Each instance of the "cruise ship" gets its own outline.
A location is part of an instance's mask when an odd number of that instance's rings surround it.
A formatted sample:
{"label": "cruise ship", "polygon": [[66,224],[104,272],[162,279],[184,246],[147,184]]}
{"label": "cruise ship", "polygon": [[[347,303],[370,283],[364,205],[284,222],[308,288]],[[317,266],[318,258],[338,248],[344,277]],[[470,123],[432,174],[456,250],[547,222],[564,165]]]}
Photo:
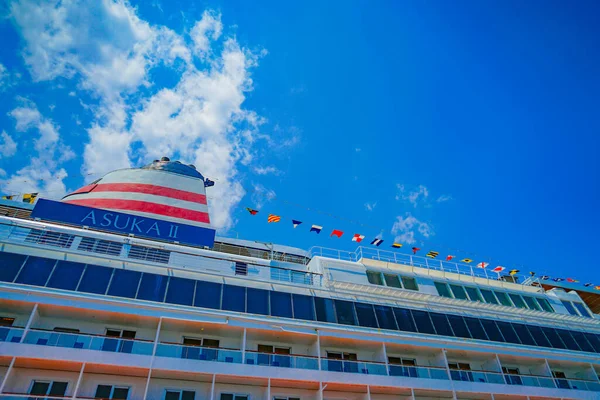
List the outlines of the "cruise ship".
{"label": "cruise ship", "polygon": [[0,399],[303,400],[508,399],[600,399],[600,296],[591,289],[515,275],[497,275],[465,264],[435,260],[367,245],[352,252],[315,247],[308,251],[288,246],[214,236],[206,195],[213,183],[193,167],[165,157],[143,167],[114,171],[57,201],[40,198],[33,204],[3,200],[0,204]]}

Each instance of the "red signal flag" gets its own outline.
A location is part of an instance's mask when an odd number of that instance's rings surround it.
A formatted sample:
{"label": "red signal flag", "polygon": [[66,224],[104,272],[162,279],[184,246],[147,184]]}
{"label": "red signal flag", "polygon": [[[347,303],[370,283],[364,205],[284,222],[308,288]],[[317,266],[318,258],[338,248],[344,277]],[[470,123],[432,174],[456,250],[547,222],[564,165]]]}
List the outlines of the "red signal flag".
{"label": "red signal flag", "polygon": [[421,248],[413,247],[412,250],[413,250],[413,254],[416,254],[420,249]]}
{"label": "red signal flag", "polygon": [[339,238],[343,235],[343,231],[337,230],[334,229],[330,235],[330,237],[333,236],[337,236]]}

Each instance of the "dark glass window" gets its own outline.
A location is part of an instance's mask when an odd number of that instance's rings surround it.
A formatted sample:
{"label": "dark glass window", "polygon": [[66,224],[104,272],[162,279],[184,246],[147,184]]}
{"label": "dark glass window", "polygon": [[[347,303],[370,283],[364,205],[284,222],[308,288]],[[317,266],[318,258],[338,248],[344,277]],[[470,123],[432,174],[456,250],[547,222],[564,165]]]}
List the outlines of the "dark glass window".
{"label": "dark glass window", "polygon": [[377,322],[373,308],[373,305],[369,304],[359,303],[355,303],[355,307],[358,320],[358,325],[366,327],[378,328]]}
{"label": "dark glass window", "polygon": [[334,300],[335,304],[336,313],[337,319],[339,324],[352,325],[356,325],[356,319],[355,319],[353,303],[349,301],[339,300]]}
{"label": "dark glass window", "polygon": [[283,292],[271,291],[270,295],[270,299],[271,315],[280,317],[293,318],[291,299],[291,294]]}
{"label": "dark glass window", "polygon": [[527,307],[520,295],[511,293],[509,295],[511,299],[516,307],[525,309]]}
{"label": "dark glass window", "polygon": [[103,267],[95,265],[87,264],[81,281],[77,290],[81,292],[100,294],[105,294],[113,271],[112,268]]}
{"label": "dark glass window", "polygon": [[401,279],[402,279],[402,283],[405,289],[409,290],[413,290],[417,291],[418,290],[418,286],[416,281],[415,278],[402,276]]}
{"label": "dark glass window", "polygon": [[197,281],[196,284],[194,306],[199,307],[217,309],[221,309],[221,299],[222,285],[218,283],[211,282]]}
{"label": "dark glass window", "polygon": [[428,312],[417,310],[411,310],[413,317],[419,333],[436,334]]}
{"label": "dark glass window", "polygon": [[510,343],[521,344],[521,343],[511,324],[507,322],[501,321],[496,321],[496,323],[502,334],[505,340]]}
{"label": "dark glass window", "polygon": [[481,319],[480,321],[485,330],[488,337],[491,341],[503,342],[505,341],[501,333],[496,324],[494,320]]}
{"label": "dark glass window", "polygon": [[479,319],[470,317],[464,317],[464,321],[465,321],[472,337],[476,339],[484,340],[488,340],[488,338],[485,331],[482,326]]}
{"label": "dark glass window", "polygon": [[571,335],[569,331],[561,329],[555,329],[557,333],[564,343],[568,349],[573,350],[580,351],[581,349]]}
{"label": "dark glass window", "polygon": [[579,315],[575,309],[569,301],[561,301],[561,302],[566,309],[569,313],[569,314],[579,316]]}
{"label": "dark glass window", "polygon": [[566,349],[566,347],[556,332],[553,328],[546,327],[542,327],[542,329],[550,343],[551,343],[552,347],[562,349]]}
{"label": "dark glass window", "polygon": [[534,339],[525,325],[516,323],[512,323],[512,325],[520,340],[522,344],[528,345],[535,346],[537,345]]}
{"label": "dark glass window", "polygon": [[193,300],[195,285],[195,281],[190,279],[183,278],[171,276],[169,281],[166,298],[166,303],[185,305],[190,306],[193,304]]}
{"label": "dark glass window", "polygon": [[314,320],[315,318],[313,299],[311,296],[302,295],[298,294],[293,294],[293,305],[294,317],[295,319],[310,320]]}
{"label": "dark glass window", "polygon": [[245,287],[242,287],[224,284],[223,287],[222,305],[222,309],[232,311],[245,312]]}
{"label": "dark glass window", "polygon": [[261,289],[251,288],[246,288],[247,304],[247,312],[252,314],[269,315],[269,291]]}
{"label": "dark glass window", "polygon": [[467,338],[471,338],[469,330],[462,316],[454,315],[446,315],[449,321],[455,335],[455,336],[460,337]]}
{"label": "dark glass window", "polygon": [[455,336],[446,317],[444,314],[430,312],[429,314],[430,316],[436,331],[438,335],[451,336]]}
{"label": "dark glass window", "polygon": [[392,308],[387,306],[375,305],[374,308],[380,329],[398,330],[394,317]]}
{"label": "dark glass window", "polygon": [[137,295],[137,299],[160,302],[164,301],[165,294],[168,277],[164,275],[160,275],[147,273],[144,273],[142,277],[141,281]]}
{"label": "dark glass window", "polygon": [[541,328],[541,327],[533,325],[526,325],[527,330],[528,330],[538,346],[551,348],[552,347],[553,347],[546,337],[544,333]]}
{"label": "dark glass window", "polygon": [[24,255],[10,253],[0,252],[0,281],[7,282],[13,282],[22,265],[26,258],[26,256]]}
{"label": "dark glass window", "polygon": [[47,259],[38,257],[30,256],[26,261],[15,282],[25,284],[40,286],[45,286],[45,285],[52,270],[57,261],[53,259]]}
{"label": "dark glass window", "polygon": [[451,298],[453,297],[450,292],[447,284],[439,282],[434,282],[434,284],[440,296]]}
{"label": "dark glass window", "polygon": [[108,295],[122,297],[135,298],[141,274],[140,272],[121,269],[116,269],[115,271],[108,290]]}
{"label": "dark glass window", "polygon": [[402,288],[399,277],[397,275],[385,274],[384,275],[386,286],[391,287],[398,288]]}
{"label": "dark glass window", "polygon": [[522,296],[522,297],[525,301],[527,305],[530,309],[541,311],[541,308],[537,302],[535,298],[528,296]]}
{"label": "dark glass window", "polygon": [[584,305],[584,304],[577,302],[573,302],[573,304],[584,318],[585,317],[593,318],[593,317]]}
{"label": "dark glass window", "polygon": [[399,308],[393,308],[399,330],[413,332],[418,332],[412,315],[411,310],[407,309]]}
{"label": "dark glass window", "polygon": [[553,308],[549,302],[544,298],[536,298],[539,304],[545,312],[555,312]]}
{"label": "dark glass window", "polygon": [[484,289],[480,289],[480,293],[481,293],[486,303],[493,304],[498,304],[498,301],[495,296],[491,290]]}
{"label": "dark glass window", "polygon": [[377,285],[383,285],[383,281],[381,275],[382,275],[380,272],[367,270],[366,272],[369,283]]}
{"label": "dark glass window", "polygon": [[477,289],[472,287],[465,287],[465,291],[466,290],[470,300],[472,301],[476,301],[483,302],[483,300]]}
{"label": "dark glass window", "polygon": [[85,265],[80,263],[65,261],[59,261],[54,270],[47,285],[49,287],[67,290],[74,290],[76,289],[84,269]]}
{"label": "dark glass window", "polygon": [[95,395],[95,398],[108,399],[109,399],[111,394],[112,388],[112,386],[106,385],[98,385],[97,388]]}
{"label": "dark glass window", "polygon": [[589,333],[583,333],[586,338],[590,344],[595,350],[598,353],[600,353],[600,337],[597,335]]}
{"label": "dark glass window", "polygon": [[582,332],[576,331],[570,331],[571,335],[582,351],[590,352],[594,352],[595,351],[593,347],[590,344]]}
{"label": "dark glass window", "polygon": [[315,304],[316,316],[318,321],[336,323],[336,319],[335,312],[333,304],[333,300],[325,298],[316,297],[314,298]]}
{"label": "dark glass window", "polygon": [[493,293],[495,293],[497,298],[501,304],[505,306],[512,307],[512,304],[506,292],[497,292],[497,291]]}
{"label": "dark glass window", "polygon": [[449,284],[450,288],[455,298],[460,299],[467,300],[467,295],[463,287],[458,285],[453,284]]}

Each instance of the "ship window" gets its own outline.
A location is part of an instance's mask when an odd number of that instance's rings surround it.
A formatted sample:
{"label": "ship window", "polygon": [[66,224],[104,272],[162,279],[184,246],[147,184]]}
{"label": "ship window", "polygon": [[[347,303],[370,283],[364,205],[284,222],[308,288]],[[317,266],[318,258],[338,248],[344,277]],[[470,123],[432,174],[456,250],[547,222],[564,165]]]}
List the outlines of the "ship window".
{"label": "ship window", "polygon": [[382,275],[380,272],[367,270],[366,272],[369,283],[377,285],[383,285],[383,281],[381,275]]}
{"label": "ship window", "polygon": [[413,332],[418,332],[411,312],[409,309],[397,308],[393,308],[394,312],[398,326],[399,330]]}
{"label": "ship window", "polygon": [[387,306],[375,305],[374,308],[379,327],[379,328],[384,329],[397,330],[397,328],[392,308]]}
{"label": "ship window", "polygon": [[446,317],[444,314],[430,312],[429,314],[430,316],[436,331],[438,335],[451,336],[455,336]]}
{"label": "ship window", "polygon": [[419,333],[436,334],[428,312],[417,310],[412,310],[411,312],[413,316],[417,328]]}
{"label": "ship window", "polygon": [[58,261],[58,262],[46,286],[54,288],[68,290],[74,290],[76,289],[83,272],[85,264],[67,261]]}
{"label": "ship window", "polygon": [[220,400],[248,400],[248,395],[235,394],[221,393],[220,398]]}
{"label": "ship window", "polygon": [[333,304],[333,300],[325,298],[316,297],[314,298],[315,304],[316,316],[318,321],[336,323],[336,319],[335,312]]}
{"label": "ship window", "polygon": [[541,307],[540,306],[537,302],[535,298],[528,296],[522,296],[526,303],[529,308],[535,310],[541,311]]}
{"label": "ship window", "polygon": [[288,318],[292,318],[292,313],[291,294],[283,292],[272,291],[270,295],[271,316],[275,316]]}
{"label": "ship window", "polygon": [[446,315],[449,321],[455,336],[460,337],[467,338],[471,338],[469,330],[462,316],[454,315]]}
{"label": "ship window", "polygon": [[555,312],[553,308],[547,300],[548,299],[542,298],[536,298],[539,304],[544,311],[553,313]]}
{"label": "ship window", "polygon": [[578,344],[582,351],[590,352],[594,352],[593,348],[585,337],[582,332],[575,331],[571,331],[570,333],[577,344]]}
{"label": "ship window", "polygon": [[359,303],[355,303],[355,307],[359,325],[366,327],[378,328],[377,322],[373,308],[373,305],[369,304]]}
{"label": "ship window", "polygon": [[580,348],[571,335],[569,331],[561,329],[555,329],[557,333],[564,343],[568,349],[578,351],[580,350]]}
{"label": "ship window", "polygon": [[245,287],[236,286],[224,284],[223,287],[222,309],[232,311],[245,312]]}
{"label": "ship window", "polygon": [[483,340],[489,340],[484,329],[483,328],[479,319],[475,318],[468,317],[464,317],[464,320],[469,330],[469,331],[473,338]]}
{"label": "ship window", "polygon": [[386,286],[391,287],[398,288],[402,288],[399,277],[397,275],[385,274],[384,275]]}
{"label": "ship window", "polygon": [[132,245],[128,253],[128,257],[133,259],[144,260],[152,262],[163,263],[168,264],[171,252],[163,249],[152,248],[136,245]]}
{"label": "ship window", "polygon": [[94,398],[99,399],[120,399],[124,400],[128,399],[129,389],[128,387],[121,387],[109,385],[98,385]]}
{"label": "ship window", "polygon": [[113,271],[113,269],[95,265],[87,264],[80,283],[77,290],[80,292],[99,294],[105,294]]}
{"label": "ship window", "polygon": [[9,317],[0,317],[0,327],[9,327],[13,326],[13,325],[15,318]]}
{"label": "ship window", "polygon": [[40,286],[45,286],[46,283],[50,275],[57,260],[43,258],[30,256],[25,263],[18,276],[15,282],[18,283]]}
{"label": "ship window", "polygon": [[535,340],[527,329],[525,325],[520,324],[516,323],[512,323],[512,325],[522,344],[535,346],[536,344]]}
{"label": "ship window", "polygon": [[196,286],[195,295],[194,306],[199,307],[217,309],[221,309],[221,299],[222,285],[217,283],[200,281],[197,281]]}
{"label": "ship window", "polygon": [[418,290],[418,286],[416,280],[414,279],[415,278],[402,276],[401,279],[402,279],[402,283],[405,289],[409,290],[413,290],[417,291]]}
{"label": "ship window", "polygon": [[507,322],[501,321],[496,321],[496,323],[502,334],[505,340],[510,343],[521,344],[521,343],[511,324]]}
{"label": "ship window", "polygon": [[190,306],[193,304],[193,300],[195,285],[195,281],[190,279],[183,278],[171,276],[169,281],[166,298],[166,303],[185,305]]}
{"label": "ship window", "polygon": [[300,398],[298,397],[284,397],[276,396],[278,397],[273,397],[273,400],[300,400]]}
{"label": "ship window", "polygon": [[123,245],[122,243],[114,242],[87,237],[83,237],[78,247],[78,250],[110,255],[116,256],[120,255],[121,250]]}
{"label": "ship window", "polygon": [[353,303],[349,301],[338,300],[334,300],[335,304],[336,313],[337,319],[339,324],[350,325],[356,325],[356,319],[355,319]]}
{"label": "ship window", "polygon": [[195,391],[181,390],[166,390],[164,400],[195,400]]}
{"label": "ship window", "polygon": [[505,306],[512,307],[512,304],[507,294],[503,292],[501,292],[495,291],[496,296],[501,304]]}
{"label": "ship window", "polygon": [[566,347],[556,332],[553,328],[546,327],[542,327],[542,329],[552,346],[552,347],[562,349],[566,349]]}
{"label": "ship window", "polygon": [[589,333],[583,333],[586,338],[591,345],[595,350],[598,353],[600,353],[600,337],[597,335]]}
{"label": "ship window", "polygon": [[485,330],[487,335],[491,341],[503,342],[505,341],[499,329],[494,320],[480,319],[480,321]]}
{"label": "ship window", "polygon": [[526,327],[529,332],[537,344],[538,346],[551,348],[552,346],[546,337],[541,328],[541,327],[533,325],[526,325]]}
{"label": "ship window", "polygon": [[513,302],[516,307],[525,309],[527,307],[520,295],[512,293],[510,293],[509,296]]}
{"label": "ship window", "polygon": [[265,290],[261,289],[252,288],[248,287],[246,290],[247,302],[247,311],[248,313],[264,315],[269,315],[269,292]]}
{"label": "ship window", "polygon": [[29,391],[29,395],[33,395],[52,396],[61,397],[65,395],[68,384],[67,382],[47,381],[40,381],[34,380]]}
{"label": "ship window", "polygon": [[571,303],[572,302],[566,301],[561,301],[561,302],[565,308],[568,312],[568,313],[572,315],[579,316],[579,315]]}
{"label": "ship window", "polygon": [[478,288],[468,287],[468,286],[464,288],[466,290],[470,300],[473,301],[483,302],[483,300],[477,289]]}
{"label": "ship window", "polygon": [[439,282],[434,282],[434,284],[440,296],[449,298],[453,298],[453,297],[450,292],[447,284]]}
{"label": "ship window", "polygon": [[168,277],[164,275],[160,275],[147,273],[143,273],[139,288],[137,295],[137,299],[152,301],[163,302],[164,300],[166,288]]}
{"label": "ship window", "polygon": [[108,290],[108,295],[131,298],[135,298],[141,275],[141,272],[121,269],[116,269],[115,271]]}
{"label": "ship window", "polygon": [[248,275],[248,265],[245,263],[239,262],[235,262],[235,275],[242,275],[244,276]]}
{"label": "ship window", "polygon": [[460,299],[467,300],[467,295],[463,287],[458,285],[452,284],[449,285],[455,298]]}
{"label": "ship window", "polygon": [[69,234],[57,232],[47,231],[36,229],[31,229],[31,230],[25,239],[25,241],[39,244],[59,247],[66,248],[70,247],[74,239],[74,236]]}
{"label": "ship window", "polygon": [[293,305],[294,317],[295,319],[310,320],[315,320],[314,311],[313,297],[309,296],[297,294],[293,294]]}
{"label": "ship window", "polygon": [[0,252],[0,281],[7,282],[13,282],[16,276],[24,262],[27,257],[24,255],[9,253]]}
{"label": "ship window", "polygon": [[592,318],[592,316],[583,304],[578,302],[573,302],[573,304],[577,309],[583,317],[587,317]]}
{"label": "ship window", "polygon": [[498,304],[498,300],[496,298],[494,294],[491,290],[484,289],[480,289],[480,293],[481,293],[486,303],[493,304]]}

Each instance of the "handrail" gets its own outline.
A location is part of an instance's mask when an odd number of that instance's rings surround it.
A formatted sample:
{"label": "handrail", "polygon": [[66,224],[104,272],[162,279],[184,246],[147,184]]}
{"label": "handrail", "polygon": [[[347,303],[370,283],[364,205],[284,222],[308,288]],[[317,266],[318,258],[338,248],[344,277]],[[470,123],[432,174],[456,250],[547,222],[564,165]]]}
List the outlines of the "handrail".
{"label": "handrail", "polygon": [[176,342],[159,341],[158,344],[175,345],[185,347],[189,347],[200,348],[218,350],[239,351],[241,351],[241,349],[222,347],[214,347],[199,345],[189,344],[185,344],[177,342]]}
{"label": "handrail", "polygon": [[153,340],[144,339],[132,338],[119,337],[113,336],[109,336],[100,334],[86,333],[82,332],[78,333],[74,332],[65,332],[46,329],[36,328],[30,328],[30,331],[34,331],[43,332],[53,333],[59,335],[70,335],[81,336],[98,337],[119,340],[127,340],[141,342],[145,342],[152,343],[155,341]]}
{"label": "handrail", "polygon": [[319,359],[319,357],[317,356],[308,355],[296,354],[295,353],[291,354],[271,353],[267,352],[263,352],[255,350],[246,349],[245,352],[247,353],[251,353],[268,355],[272,356],[293,357],[299,357],[308,358]]}

